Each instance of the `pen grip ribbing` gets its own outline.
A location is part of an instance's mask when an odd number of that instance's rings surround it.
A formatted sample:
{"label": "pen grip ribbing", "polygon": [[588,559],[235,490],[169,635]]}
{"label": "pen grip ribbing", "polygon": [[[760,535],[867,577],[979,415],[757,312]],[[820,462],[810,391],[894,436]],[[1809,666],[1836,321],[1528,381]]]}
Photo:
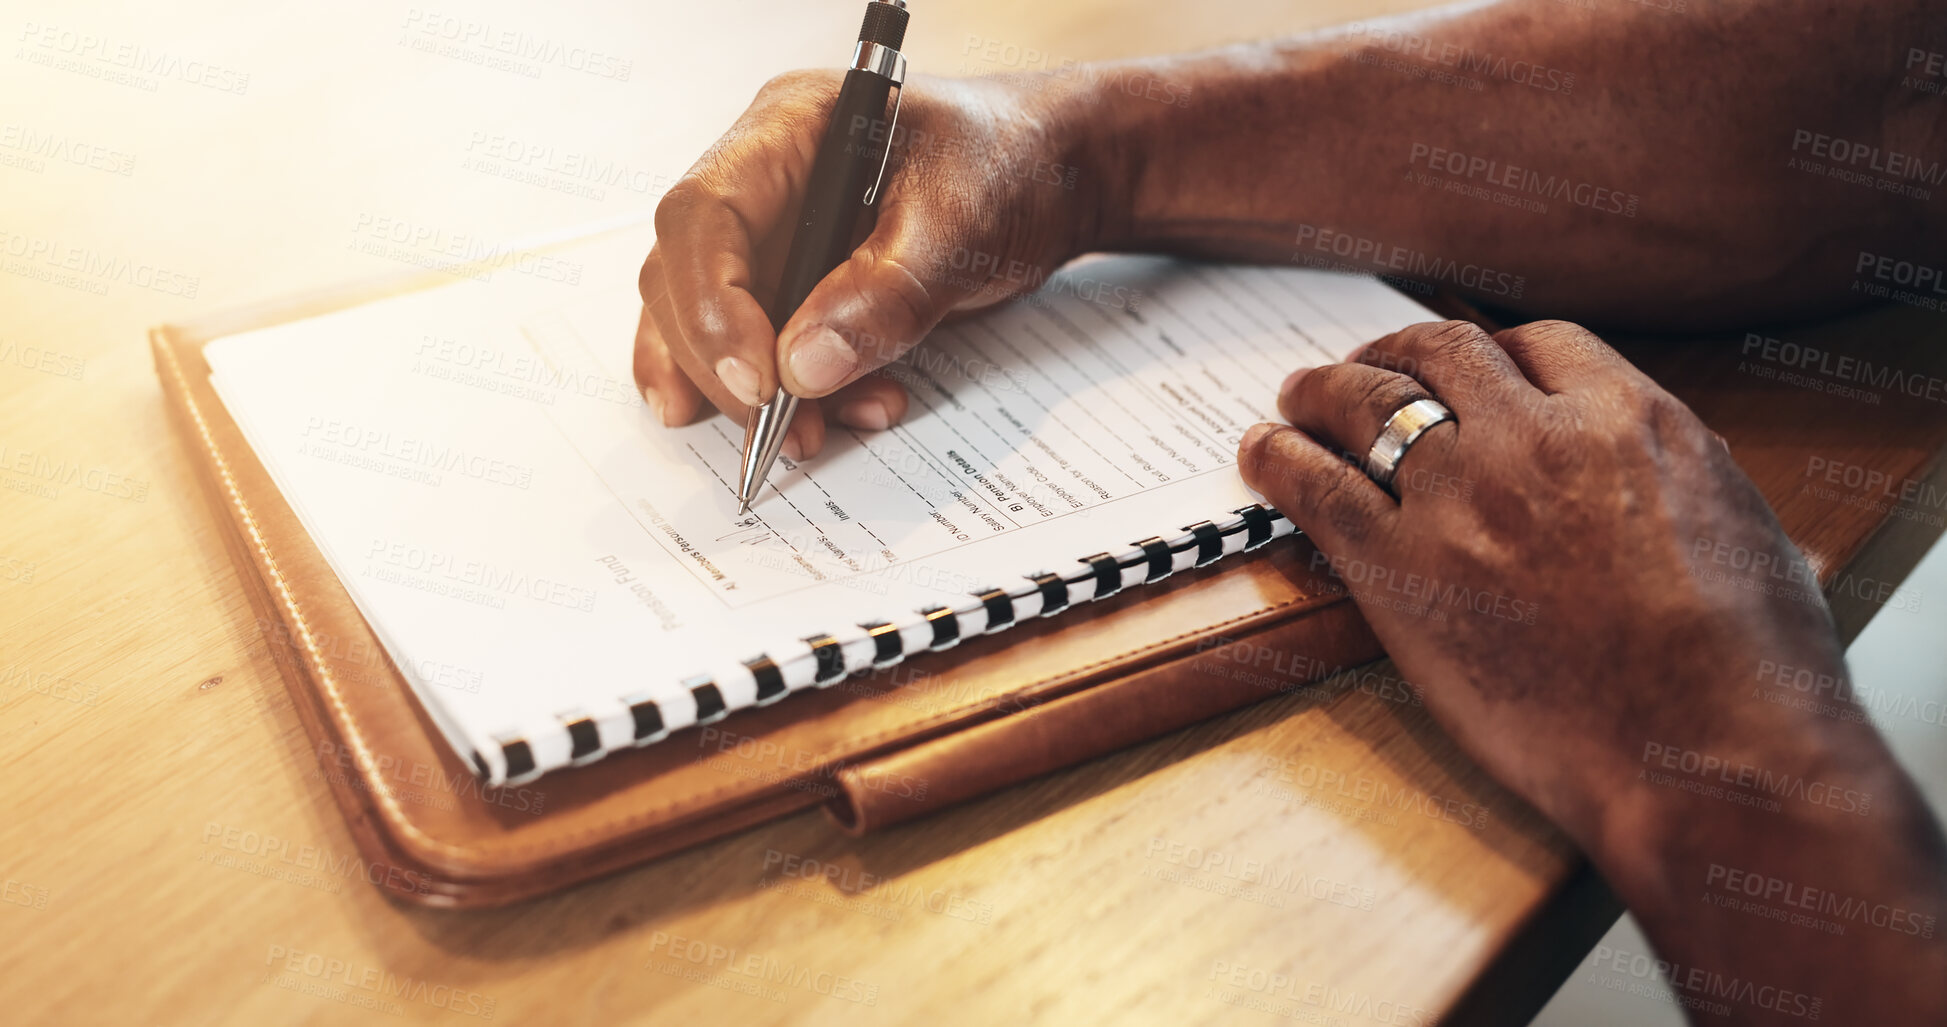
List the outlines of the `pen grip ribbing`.
{"label": "pen grip ribbing", "polygon": [[847,72],[812,167],[776,297],[769,310],[774,329],[779,331],[823,278],[850,256],[864,200],[892,138],[886,108],[893,81],[870,71],[854,69]]}

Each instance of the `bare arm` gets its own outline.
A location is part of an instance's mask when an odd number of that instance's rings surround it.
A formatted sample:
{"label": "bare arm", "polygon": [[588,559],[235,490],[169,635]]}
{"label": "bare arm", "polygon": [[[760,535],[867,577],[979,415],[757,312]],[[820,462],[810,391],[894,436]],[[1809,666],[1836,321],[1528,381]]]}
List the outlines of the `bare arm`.
{"label": "bare arm", "polygon": [[[1919,90],[1929,54],[1947,50],[1947,12],[1918,1],[1817,3],[1806,0],[1688,0],[1681,12],[1660,9],[1679,0],[1595,0],[1595,9],[1556,0],[1502,0],[1359,24],[1297,39],[1092,68],[1071,95],[1076,124],[1093,126],[1105,175],[1098,243],[1115,248],[1186,251],[1270,261],[1341,262],[1455,285],[1451,263],[1495,274],[1462,290],[1505,307],[1616,325],[1694,329],[1819,313],[1856,304],[1851,288],[1861,251],[1941,264],[1947,237],[1947,98]],[[1812,168],[1836,166],[1879,184],[1837,180]]]}

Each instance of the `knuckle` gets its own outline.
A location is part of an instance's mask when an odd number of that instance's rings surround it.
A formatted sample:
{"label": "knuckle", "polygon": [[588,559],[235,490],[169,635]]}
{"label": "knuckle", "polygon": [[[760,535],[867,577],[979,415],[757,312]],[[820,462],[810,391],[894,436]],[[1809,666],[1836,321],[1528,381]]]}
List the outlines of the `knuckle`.
{"label": "knuckle", "polygon": [[1337,391],[1333,383],[1342,376],[1349,373],[1348,365],[1338,364],[1327,364],[1312,369],[1298,381],[1291,394],[1292,406],[1300,411],[1315,410],[1325,396]]}
{"label": "knuckle", "polygon": [[1422,359],[1425,364],[1441,363],[1450,370],[1477,376],[1496,354],[1489,349],[1499,350],[1484,330],[1472,322],[1456,320],[1430,325],[1424,335]]}
{"label": "knuckle", "polygon": [[1508,330],[1508,334],[1526,340],[1547,343],[1580,343],[1592,337],[1591,333],[1575,323],[1556,319],[1548,319],[1528,323]]}
{"label": "knuckle", "polygon": [[1346,475],[1342,474],[1320,475],[1309,489],[1298,490],[1294,498],[1301,500],[1300,505],[1308,505],[1330,521],[1332,512],[1345,504],[1348,484]]}
{"label": "knuckle", "polygon": [[1355,543],[1363,539],[1370,528],[1371,514],[1358,492],[1365,480],[1362,473],[1349,464],[1326,454],[1291,448],[1298,431],[1286,428],[1266,433],[1240,450],[1239,459],[1247,480],[1275,506],[1291,518],[1301,530],[1325,531]]}
{"label": "knuckle", "polygon": [[1323,519],[1338,536],[1355,545],[1363,541],[1373,523],[1364,505],[1357,497],[1358,482],[1354,479],[1359,473],[1348,466],[1325,478],[1320,484],[1311,502],[1319,518]]}
{"label": "knuckle", "polygon": [[1420,361],[1412,355],[1385,348],[1374,347],[1361,354],[1359,363],[1385,370],[1392,371],[1412,377],[1417,377],[1420,372]]}
{"label": "knuckle", "polygon": [[675,235],[694,214],[698,207],[712,198],[711,190],[693,172],[685,175],[667,190],[657,204],[654,217],[656,231],[659,239]]}
{"label": "knuckle", "polygon": [[1384,417],[1377,410],[1387,402],[1388,374],[1368,374],[1345,384],[1334,393],[1334,402],[1329,408],[1336,424],[1351,433],[1358,433],[1365,423],[1375,416]]}
{"label": "knuckle", "polygon": [[1476,348],[1487,336],[1478,325],[1463,319],[1415,324],[1380,340],[1362,354],[1361,362],[1416,378],[1426,364],[1449,359],[1455,354]]}
{"label": "knuckle", "polygon": [[1316,418],[1329,417],[1341,420],[1361,410],[1371,396],[1375,383],[1382,383],[1390,376],[1384,373],[1376,374],[1362,365],[1339,363],[1317,366],[1299,380],[1293,394],[1294,404],[1299,411],[1311,414]]}
{"label": "knuckle", "polygon": [[890,314],[902,322],[907,331],[893,333],[913,340],[929,329],[938,318],[934,296],[924,280],[898,256],[890,254],[869,254],[861,252],[858,258],[867,262],[867,272],[862,279],[895,302]]}
{"label": "knuckle", "polygon": [[823,93],[831,89],[835,77],[832,72],[822,69],[793,69],[772,76],[760,88],[757,95],[761,98],[767,98],[807,93]]}
{"label": "knuckle", "polygon": [[1304,503],[1304,497],[1322,483],[1322,476],[1315,462],[1304,458],[1304,449],[1295,442],[1297,434],[1294,429],[1280,428],[1263,435],[1240,451],[1240,463],[1247,469],[1246,478],[1276,506],[1289,513]]}
{"label": "knuckle", "polygon": [[1431,351],[1439,352],[1462,346],[1474,345],[1488,338],[1485,332],[1477,325],[1469,321],[1456,319],[1442,322],[1433,322],[1419,326],[1426,348]]}
{"label": "knuckle", "polygon": [[1490,338],[1477,324],[1463,320],[1449,320],[1415,326],[1416,349],[1422,361],[1429,362],[1447,359],[1455,355],[1475,349]]}
{"label": "knuckle", "polygon": [[1408,402],[1425,393],[1411,379],[1384,372],[1365,376],[1355,389],[1348,390],[1344,397],[1341,412],[1346,421],[1356,425],[1367,417],[1383,419]]}
{"label": "knuckle", "polygon": [[1599,338],[1580,325],[1562,320],[1542,320],[1521,325],[1498,333],[1495,338],[1512,346],[1536,352],[1595,354],[1605,347]]}
{"label": "knuckle", "polygon": [[1417,374],[1418,360],[1405,350],[1410,335],[1423,326],[1415,325],[1380,338],[1361,350],[1358,357],[1360,364],[1396,371],[1412,376]]}
{"label": "knuckle", "polygon": [[1247,438],[1240,445],[1238,456],[1240,467],[1249,480],[1266,485],[1265,491],[1270,495],[1275,462],[1272,456],[1271,444],[1280,431],[1272,430],[1254,438]]}

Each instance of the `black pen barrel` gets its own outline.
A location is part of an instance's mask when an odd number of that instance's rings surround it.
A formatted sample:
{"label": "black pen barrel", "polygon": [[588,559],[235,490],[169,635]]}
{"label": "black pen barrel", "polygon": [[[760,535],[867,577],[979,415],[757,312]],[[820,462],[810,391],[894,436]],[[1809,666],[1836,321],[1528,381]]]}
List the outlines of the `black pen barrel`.
{"label": "black pen barrel", "polygon": [[886,104],[894,84],[891,79],[871,71],[852,69],[846,75],[815,159],[771,314],[774,330],[780,330],[824,277],[851,255],[859,210],[881,167],[881,160],[892,141]]}

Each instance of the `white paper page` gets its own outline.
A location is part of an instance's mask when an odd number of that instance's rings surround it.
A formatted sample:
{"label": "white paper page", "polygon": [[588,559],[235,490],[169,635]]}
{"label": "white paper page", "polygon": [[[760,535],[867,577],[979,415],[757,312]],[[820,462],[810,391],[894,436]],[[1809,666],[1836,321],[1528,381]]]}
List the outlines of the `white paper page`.
{"label": "white paper page", "polygon": [[[782,459],[750,515],[738,519],[734,488],[743,428],[718,417],[680,430],[660,427],[634,390],[629,370],[636,318],[635,271],[651,240],[636,229],[565,251],[548,274],[506,268],[449,286],[215,342],[207,350],[219,393],[389,650],[455,746],[496,781],[529,776],[816,684],[821,668],[866,669],[879,649],[861,625],[891,621],[904,655],[925,650],[941,631],[919,611],[948,606],[961,638],[990,628],[987,606],[972,594],[1003,588],[1014,622],[1040,614],[1047,595],[1024,575],[1064,574],[1056,602],[1086,602],[1096,586],[1081,558],[1106,551],[1140,564],[1139,539],[1183,539],[1187,524],[1227,520],[1255,501],[1232,467],[1235,445],[1249,424],[1275,418],[1275,385],[1296,366],[1326,362],[1430,313],[1376,281],[1310,271],[1187,264],[1160,258],[1098,258],[1070,267],[1033,298],[942,329],[892,370],[915,397],[907,423],[883,433],[832,427],[823,453],[800,465]],[[1200,547],[1183,542],[1171,566],[1191,567]],[[806,638],[833,636],[822,665]],[[769,678],[747,661],[766,655],[777,669]],[[1224,553],[1244,547],[1245,531],[1222,539]]]}

